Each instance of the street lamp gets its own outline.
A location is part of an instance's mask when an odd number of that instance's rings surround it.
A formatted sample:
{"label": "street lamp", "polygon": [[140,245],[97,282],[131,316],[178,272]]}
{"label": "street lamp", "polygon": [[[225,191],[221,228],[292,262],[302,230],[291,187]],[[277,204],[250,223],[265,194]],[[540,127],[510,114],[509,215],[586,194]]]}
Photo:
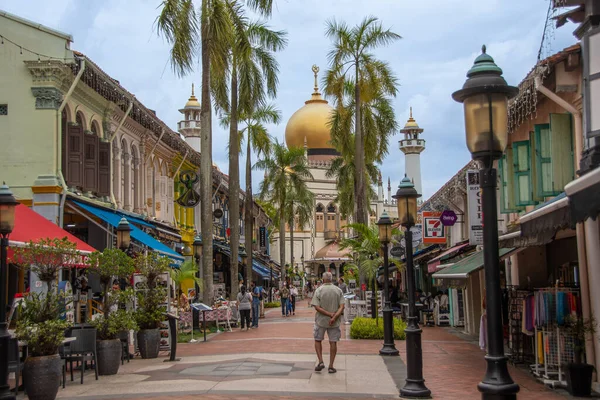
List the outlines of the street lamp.
{"label": "street lamp", "polygon": [[200,236],[196,236],[194,241],[193,243],[193,247],[194,257],[197,265],[199,265],[202,255],[202,250],[203,244],[202,240]]}
{"label": "street lamp", "polygon": [[129,223],[126,218],[122,217],[116,229],[117,235],[117,247],[123,251],[128,250],[130,243],[130,236],[132,229]]}
{"label": "street lamp", "polygon": [[465,126],[467,145],[473,157],[480,165],[480,184],[483,200],[483,229],[484,243],[483,247],[486,290],[488,350],[486,357],[487,368],[483,381],[478,384],[478,388],[482,395],[482,399],[516,399],[519,386],[512,380],[507,367],[507,359],[504,354],[503,331],[501,308],[501,297],[499,259],[496,193],[497,189],[496,172],[493,162],[501,157],[508,143],[508,100],[518,94],[518,88],[507,85],[502,75],[502,71],[494,62],[493,58],[487,54],[485,44],[482,48],[482,54],[477,57],[472,68],[467,73],[467,79],[462,89],[452,93],[453,100],[464,104]]}
{"label": "street lamp", "polygon": [[391,306],[389,290],[388,245],[392,237],[392,221],[386,211],[384,210],[377,223],[379,230],[379,239],[382,245],[384,276],[384,297],[383,318],[384,340],[383,346],[378,353],[381,355],[395,356],[399,355],[399,351],[395,347],[394,340],[393,311]]}
{"label": "street lamp", "polygon": [[421,329],[418,323],[418,319],[415,302],[415,287],[412,242],[413,242],[411,229],[415,224],[417,220],[417,200],[421,195],[416,190],[410,179],[405,175],[399,186],[397,192],[393,197],[397,202],[398,215],[400,223],[405,229],[406,274],[409,308],[408,324],[405,330],[406,335],[407,363],[407,375],[406,382],[400,393],[402,397],[417,398],[429,398],[431,394],[430,390],[425,386],[423,375],[422,348],[421,343]]}
{"label": "street lamp", "polygon": [[18,203],[9,188],[4,183],[0,188],[0,269],[0,352],[0,399],[7,400],[12,400],[16,398],[9,389],[8,380],[8,352],[10,337],[7,328],[6,318],[7,300],[7,283],[8,273],[7,252],[9,241],[9,236],[14,229],[15,221],[15,210]]}

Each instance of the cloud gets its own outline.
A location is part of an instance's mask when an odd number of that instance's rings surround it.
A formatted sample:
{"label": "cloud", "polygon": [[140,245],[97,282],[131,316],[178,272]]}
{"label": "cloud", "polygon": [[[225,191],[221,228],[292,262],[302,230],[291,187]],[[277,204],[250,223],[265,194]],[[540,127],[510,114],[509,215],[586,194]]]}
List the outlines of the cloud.
{"label": "cloud", "polygon": [[[389,0],[276,0],[275,10],[269,24],[272,28],[288,30],[289,46],[277,56],[280,66],[280,84],[278,98],[273,101],[282,112],[282,125],[270,127],[272,135],[283,141],[286,121],[311,95],[313,83],[311,67],[315,63],[325,72],[331,43],[324,33],[326,21],[333,18],[353,26],[369,15],[380,17],[385,25],[404,37],[390,46],[376,51],[378,57],[389,62],[401,83],[394,105],[400,125],[404,125],[411,105],[415,117],[423,129],[427,147],[421,158],[424,198],[428,198],[471,159],[465,145],[462,106],[451,99],[451,93],[462,86],[467,72],[484,42],[510,84],[516,85],[535,64],[547,11],[547,1],[497,0],[434,0],[425,2]],[[191,82],[200,83],[200,66],[186,78],[175,77],[169,65],[169,45],[154,32],[154,24],[161,2],[157,0],[115,0],[93,1],[63,0],[4,0],[2,7],[7,11],[74,35],[73,48],[87,55],[174,129],[181,116],[178,111],[189,98]],[[404,160],[397,143],[401,136],[397,133],[390,144],[390,152],[382,167],[383,178],[391,177],[392,186],[396,186],[404,172]],[[553,50],[559,50],[574,42],[572,25],[568,25],[554,32]],[[226,173],[228,167],[228,158],[223,140],[215,141],[213,155],[215,163]],[[228,132],[213,119],[214,137],[227,138]],[[254,192],[263,176],[262,171],[253,171]],[[241,172],[245,166],[245,159],[241,159]]]}

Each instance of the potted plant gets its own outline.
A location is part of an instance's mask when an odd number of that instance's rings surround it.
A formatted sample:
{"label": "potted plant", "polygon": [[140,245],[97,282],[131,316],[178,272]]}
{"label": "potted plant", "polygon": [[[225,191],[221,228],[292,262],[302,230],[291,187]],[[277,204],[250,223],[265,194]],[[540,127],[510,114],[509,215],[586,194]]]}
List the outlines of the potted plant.
{"label": "potted plant", "polygon": [[102,375],[112,375],[117,374],[120,365],[122,346],[120,335],[124,332],[137,329],[131,312],[118,308],[119,304],[125,304],[133,300],[133,290],[120,291],[111,289],[113,280],[119,278],[129,278],[134,272],[133,260],[127,254],[118,249],[105,249],[104,251],[92,253],[88,260],[89,269],[98,276],[102,287],[102,314],[94,317],[92,323],[97,328],[97,351],[98,373]]}
{"label": "potted plant", "polygon": [[158,357],[160,342],[160,334],[159,329],[161,322],[165,320],[166,305],[167,297],[167,290],[166,286],[161,279],[161,275],[165,274],[169,269],[170,261],[167,257],[162,256],[155,252],[151,252],[146,255],[139,256],[135,260],[135,268],[142,278],[142,281],[136,284],[137,294],[136,298],[137,302],[137,307],[135,313],[135,319],[139,329],[137,333],[137,340],[138,346],[141,356],[145,359]]}
{"label": "potted plant", "polygon": [[23,378],[26,391],[30,399],[52,400],[56,397],[60,383],[63,363],[58,353],[59,347],[64,339],[65,330],[69,325],[63,312],[66,307],[67,298],[57,294],[56,285],[59,270],[67,263],[75,259],[78,255],[75,244],[71,242],[66,238],[42,239],[36,242],[31,241],[24,247],[15,249],[15,261],[23,267],[31,270],[43,284],[41,292],[28,294],[19,308],[16,334],[18,339],[27,343],[29,353],[24,365]]}
{"label": "potted plant", "polygon": [[566,319],[566,333],[574,338],[574,362],[566,365],[566,373],[567,389],[571,395],[579,397],[590,396],[592,383],[592,377],[594,370],[594,366],[583,362],[585,353],[585,343],[587,335],[593,335],[596,331],[596,323],[593,318],[587,319],[572,316]]}
{"label": "potted plant", "polygon": [[55,400],[61,381],[63,363],[58,352],[59,347],[64,339],[65,331],[69,326],[68,322],[60,318],[62,305],[60,296],[51,291],[47,293],[32,293],[24,298],[19,309],[16,333],[18,339],[27,343],[28,349],[28,356],[24,363],[23,378],[26,393],[31,400]]}

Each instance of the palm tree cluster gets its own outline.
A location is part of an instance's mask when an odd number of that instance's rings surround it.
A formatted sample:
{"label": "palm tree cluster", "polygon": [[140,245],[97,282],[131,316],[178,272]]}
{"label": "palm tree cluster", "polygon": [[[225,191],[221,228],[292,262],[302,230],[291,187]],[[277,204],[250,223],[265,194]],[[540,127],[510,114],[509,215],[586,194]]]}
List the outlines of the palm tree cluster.
{"label": "palm tree cluster", "polygon": [[[171,64],[176,74],[183,76],[193,71],[193,62],[200,54],[202,74],[201,109],[201,165],[200,169],[201,185],[201,230],[203,245],[204,286],[203,298],[206,303],[212,303],[213,257],[212,224],[212,103],[230,130],[229,151],[229,206],[231,241],[230,275],[231,295],[236,296],[238,285],[238,272],[240,209],[239,157],[241,140],[246,132],[248,162],[246,175],[249,175],[250,150],[253,144],[260,154],[268,151],[270,139],[263,124],[279,121],[279,112],[266,104],[268,98],[276,96],[278,81],[278,64],[273,53],[282,50],[287,43],[286,32],[271,30],[264,22],[251,20],[247,14],[252,11],[263,17],[270,17],[273,0],[199,0],[199,13],[193,0],[163,0],[156,23],[157,31],[165,37],[171,45]],[[250,280],[251,274],[252,213],[253,209],[251,189],[246,195],[246,236],[249,259],[246,275]],[[245,122],[245,128],[240,132],[239,121]]]}

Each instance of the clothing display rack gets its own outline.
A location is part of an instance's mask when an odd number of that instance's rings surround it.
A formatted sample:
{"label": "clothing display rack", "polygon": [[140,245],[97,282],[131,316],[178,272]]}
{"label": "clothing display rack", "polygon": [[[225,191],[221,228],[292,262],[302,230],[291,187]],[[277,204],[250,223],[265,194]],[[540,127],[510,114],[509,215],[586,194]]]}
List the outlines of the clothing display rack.
{"label": "clothing display rack", "polygon": [[513,365],[525,363],[533,360],[533,334],[529,335],[523,332],[523,320],[525,317],[525,305],[527,297],[533,295],[533,291],[523,290],[518,290],[513,286],[507,286],[508,296],[508,346],[510,351],[508,355],[510,361]]}
{"label": "clothing display rack", "polygon": [[564,326],[570,316],[576,317],[580,316],[581,305],[579,293],[579,288],[560,286],[558,280],[555,287],[535,289],[534,298],[534,327],[535,349],[535,362],[530,366],[533,374],[545,384],[554,386],[567,384],[564,376],[563,365],[574,362],[575,344],[575,339],[573,335],[568,333]]}

